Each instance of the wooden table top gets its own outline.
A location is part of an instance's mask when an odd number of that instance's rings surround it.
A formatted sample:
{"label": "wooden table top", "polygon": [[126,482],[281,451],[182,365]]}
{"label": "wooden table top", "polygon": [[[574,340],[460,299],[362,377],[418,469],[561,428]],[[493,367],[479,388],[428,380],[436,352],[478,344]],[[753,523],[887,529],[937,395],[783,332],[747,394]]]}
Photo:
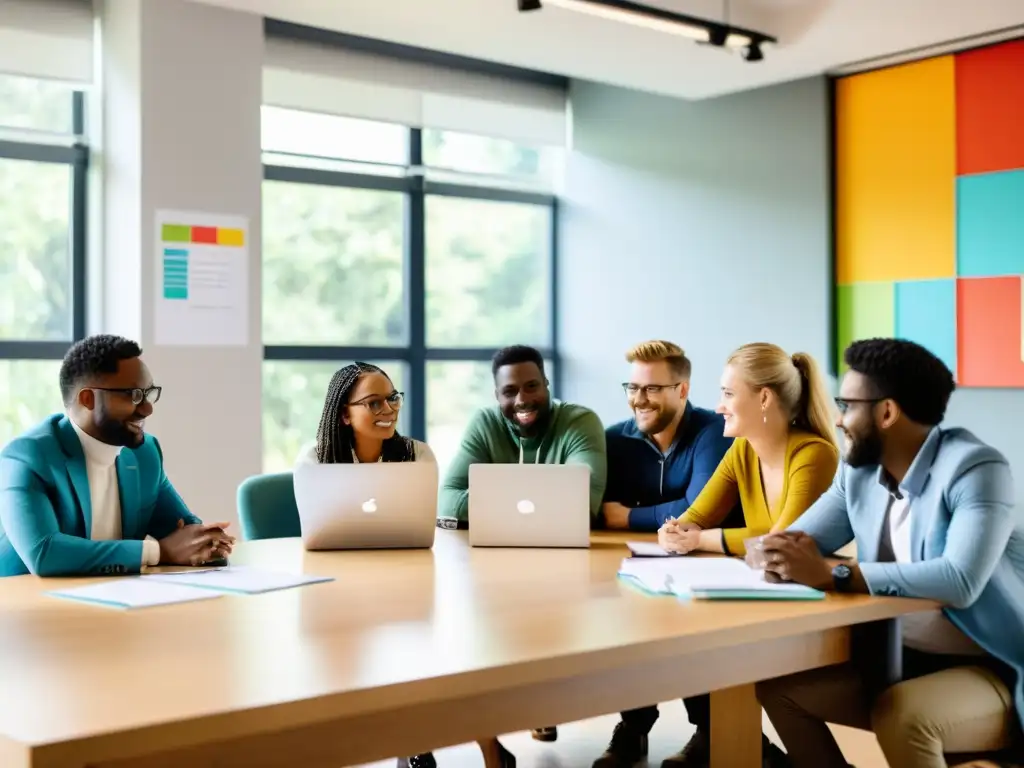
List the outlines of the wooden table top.
{"label": "wooden table top", "polygon": [[819,602],[691,602],[645,596],[615,578],[626,540],[645,537],[595,533],[591,550],[526,550],[469,548],[464,532],[438,530],[433,550],[305,553],[298,538],[249,542],[238,544],[232,562],[335,577],[335,581],[261,595],[230,595],[216,600],[133,611],[107,609],[49,597],[46,591],[88,581],[13,577],[0,581],[0,748],[52,745],[127,731],[155,740],[163,729],[189,727],[188,720],[211,717],[227,736],[266,730],[269,717],[283,726],[311,718],[390,709],[400,702],[437,702],[535,680],[568,678],[619,665],[638,654],[663,657],[888,618],[934,606],[927,601],[834,594]]}

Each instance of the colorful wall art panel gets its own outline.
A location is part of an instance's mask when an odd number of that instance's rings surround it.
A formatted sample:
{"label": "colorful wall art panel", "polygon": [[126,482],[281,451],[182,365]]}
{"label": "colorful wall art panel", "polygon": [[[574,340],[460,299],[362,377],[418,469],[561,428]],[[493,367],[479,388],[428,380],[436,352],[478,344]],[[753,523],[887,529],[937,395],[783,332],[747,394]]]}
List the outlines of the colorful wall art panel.
{"label": "colorful wall art panel", "polygon": [[836,84],[835,117],[836,337],[837,369],[843,371],[842,352],[853,340],[875,336],[896,336],[922,343],[948,364],[962,387],[1024,387],[1024,315],[1021,308],[1024,289],[1024,40],[1018,40],[842,78]]}

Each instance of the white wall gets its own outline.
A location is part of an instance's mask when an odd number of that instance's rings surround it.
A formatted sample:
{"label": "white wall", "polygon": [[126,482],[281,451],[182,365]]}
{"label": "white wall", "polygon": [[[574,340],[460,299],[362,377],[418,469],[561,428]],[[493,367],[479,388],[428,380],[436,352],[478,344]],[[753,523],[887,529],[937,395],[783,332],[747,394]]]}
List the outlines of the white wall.
{"label": "white wall", "polygon": [[[727,353],[740,344],[761,339],[813,354],[827,371],[829,343],[829,225],[826,82],[815,78],[707,101],[685,102],[596,84],[575,83],[571,92],[575,146],[569,165],[560,240],[560,336],[565,372],[564,398],[594,407],[607,423],[628,416],[619,384],[627,369],[622,354],[631,345],[647,338],[666,337],[682,345],[694,361],[693,401],[712,408],[717,401],[718,376]],[[953,394],[945,424],[965,427],[1006,454],[1013,468],[1024,467],[1024,444],[1014,417],[1024,404],[1022,390],[964,389]],[[1017,497],[1024,504],[1024,471],[1017,471]]]}
{"label": "white wall", "polygon": [[[207,520],[236,520],[235,490],[243,478],[261,471],[261,377],[260,274],[261,188],[260,113],[264,30],[261,17],[181,0],[107,0],[103,9],[103,123],[96,163],[103,166],[103,230],[102,271],[103,315],[96,330],[121,333],[139,340],[156,382],[165,389],[146,428],[162,441],[168,475],[196,514]],[[236,347],[172,347],[155,345],[154,304],[158,264],[154,218],[159,209],[238,215],[249,219],[248,344]]]}
{"label": "white wall", "polygon": [[634,343],[651,338],[667,338],[683,346],[694,365],[692,400],[698,405],[714,408],[718,395],[718,378],[728,353],[741,344],[753,341],[775,342],[791,352],[810,351],[825,368],[828,348],[829,240],[827,93],[824,78],[815,78],[708,101],[688,102],[590,83],[573,83],[574,149],[570,159],[560,236],[560,341],[565,370],[564,398],[593,408],[608,422],[628,416],[620,384],[627,368],[623,355]]}

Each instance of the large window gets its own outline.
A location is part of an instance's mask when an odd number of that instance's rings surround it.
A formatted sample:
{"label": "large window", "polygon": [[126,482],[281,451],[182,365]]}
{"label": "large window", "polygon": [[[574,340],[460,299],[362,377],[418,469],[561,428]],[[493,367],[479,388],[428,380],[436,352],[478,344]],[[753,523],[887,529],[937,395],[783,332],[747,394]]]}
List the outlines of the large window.
{"label": "large window", "polygon": [[59,362],[71,342],[84,336],[85,322],[85,193],[88,152],[81,138],[84,126],[83,94],[65,84],[0,74],[0,446],[47,415],[61,409],[57,378]]}
{"label": "large window", "polygon": [[561,153],[499,139],[263,107],[264,186],[263,195],[264,469],[271,472],[291,467],[300,448],[314,439],[329,379],[337,368],[356,359],[381,365],[407,397],[400,422],[403,433],[429,441],[443,467],[450,461],[473,410],[494,401],[489,361],[496,348],[519,342],[542,349],[553,383],[558,360],[554,329],[556,203],[552,188]]}

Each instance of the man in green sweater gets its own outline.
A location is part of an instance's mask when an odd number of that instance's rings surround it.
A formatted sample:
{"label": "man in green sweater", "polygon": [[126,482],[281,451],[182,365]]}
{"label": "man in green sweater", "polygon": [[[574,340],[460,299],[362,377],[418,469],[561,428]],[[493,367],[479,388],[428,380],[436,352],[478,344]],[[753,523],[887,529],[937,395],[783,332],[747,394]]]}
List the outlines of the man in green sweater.
{"label": "man in green sweater", "polygon": [[[479,463],[562,464],[581,463],[590,468],[590,488],[589,511],[592,528],[600,525],[602,503],[606,484],[607,466],[604,426],[596,413],[582,406],[552,400],[541,354],[532,347],[517,345],[498,350],[491,360],[497,405],[481,409],[473,416],[441,488],[438,507],[438,516],[457,519],[461,525],[468,525],[468,476],[470,464]],[[542,741],[557,740],[557,727],[550,726],[532,731],[533,738]]]}
{"label": "man in green sweater", "polygon": [[582,463],[590,468],[590,513],[592,527],[601,520],[601,505],[606,483],[606,455],[604,427],[595,412],[581,406],[552,400],[541,354],[535,348],[516,345],[499,350],[491,360],[497,405],[483,408],[474,415],[464,435],[458,452],[451,464],[440,491],[438,515],[468,523],[468,474],[470,465],[477,463],[565,464]]}

